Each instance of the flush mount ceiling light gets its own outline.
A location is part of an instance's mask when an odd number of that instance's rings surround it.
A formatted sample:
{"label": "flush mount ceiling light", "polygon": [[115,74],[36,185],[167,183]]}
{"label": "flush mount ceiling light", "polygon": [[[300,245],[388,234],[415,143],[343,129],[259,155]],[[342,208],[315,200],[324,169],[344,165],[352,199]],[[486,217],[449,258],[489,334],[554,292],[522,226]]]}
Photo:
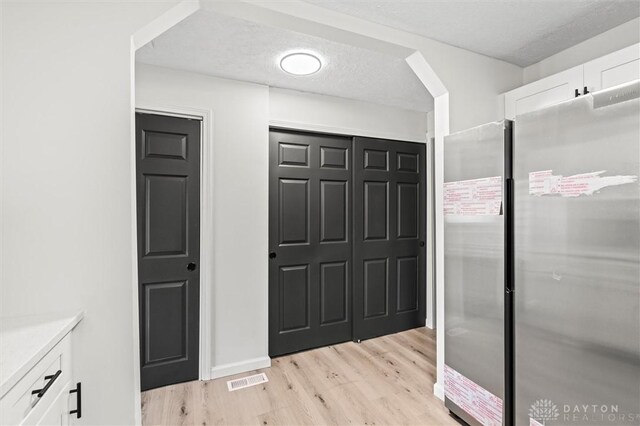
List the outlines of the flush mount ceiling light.
{"label": "flush mount ceiling light", "polygon": [[283,57],[280,62],[280,66],[282,70],[290,74],[301,76],[314,74],[322,68],[322,63],[318,57],[308,53],[292,53]]}

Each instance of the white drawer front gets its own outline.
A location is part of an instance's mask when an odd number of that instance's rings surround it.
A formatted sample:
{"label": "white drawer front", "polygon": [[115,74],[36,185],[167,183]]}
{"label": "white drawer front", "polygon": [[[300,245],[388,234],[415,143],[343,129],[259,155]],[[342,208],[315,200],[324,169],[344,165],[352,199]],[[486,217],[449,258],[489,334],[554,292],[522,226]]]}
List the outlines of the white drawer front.
{"label": "white drawer front", "polygon": [[43,426],[68,426],[70,417],[69,411],[69,407],[71,383],[69,381],[63,388],[52,403],[48,405],[46,411],[42,416],[42,417],[33,423],[31,421],[31,415],[25,424]]}
{"label": "white drawer front", "polygon": [[[63,389],[68,386],[71,381],[71,337],[69,333],[53,348],[0,400],[0,424],[5,425],[35,424],[52,405]],[[53,376],[59,371],[61,372],[40,399],[32,391],[44,388],[47,383],[46,376]]]}

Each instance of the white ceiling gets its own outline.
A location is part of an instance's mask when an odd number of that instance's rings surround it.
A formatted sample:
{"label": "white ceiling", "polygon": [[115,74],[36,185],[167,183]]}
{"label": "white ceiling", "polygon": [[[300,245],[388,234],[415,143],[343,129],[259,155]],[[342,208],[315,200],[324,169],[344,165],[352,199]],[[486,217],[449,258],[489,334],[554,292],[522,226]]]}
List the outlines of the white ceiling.
{"label": "white ceiling", "polygon": [[[143,63],[191,71],[231,79],[253,82],[271,86],[360,100],[424,112],[433,110],[433,99],[404,60],[372,51],[286,30],[273,28],[207,11],[198,11],[136,52],[136,60]],[[322,70],[310,76],[294,76],[284,73],[279,66],[279,59],[294,50],[311,52],[320,57],[323,62]]]}
{"label": "white ceiling", "polygon": [[521,66],[528,66],[618,25],[640,16],[640,0],[415,0],[304,0],[323,7],[395,28],[411,32]]}

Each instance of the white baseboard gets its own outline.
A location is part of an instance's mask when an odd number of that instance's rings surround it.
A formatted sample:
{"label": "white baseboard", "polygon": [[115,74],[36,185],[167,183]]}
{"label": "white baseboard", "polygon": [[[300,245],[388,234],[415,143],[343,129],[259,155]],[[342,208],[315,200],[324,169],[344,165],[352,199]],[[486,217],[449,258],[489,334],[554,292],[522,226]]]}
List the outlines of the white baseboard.
{"label": "white baseboard", "polygon": [[269,368],[271,365],[271,360],[269,356],[265,357],[255,358],[234,363],[230,363],[212,367],[211,370],[211,377],[212,379],[229,376],[264,368]]}
{"label": "white baseboard", "polygon": [[435,396],[441,400],[445,401],[444,400],[445,396],[444,395],[444,389],[442,385],[438,382],[436,382],[433,387],[433,391]]}
{"label": "white baseboard", "polygon": [[432,318],[427,317],[425,321],[425,326],[430,329],[434,329],[433,322],[431,319]]}

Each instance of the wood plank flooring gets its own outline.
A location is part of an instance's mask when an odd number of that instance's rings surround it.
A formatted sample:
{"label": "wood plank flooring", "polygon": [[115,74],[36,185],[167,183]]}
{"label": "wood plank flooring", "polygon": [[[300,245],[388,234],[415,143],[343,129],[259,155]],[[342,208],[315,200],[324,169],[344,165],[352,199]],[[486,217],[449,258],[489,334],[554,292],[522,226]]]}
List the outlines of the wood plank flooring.
{"label": "wood plank flooring", "polygon": [[[435,333],[426,327],[356,343],[349,342],[272,359],[271,368],[208,381],[190,382],[147,391],[142,394],[142,413],[143,425],[344,425],[458,425],[444,406],[433,394],[436,371]],[[265,372],[270,382],[264,384],[231,392],[227,390],[226,381],[246,376],[257,372]]]}

